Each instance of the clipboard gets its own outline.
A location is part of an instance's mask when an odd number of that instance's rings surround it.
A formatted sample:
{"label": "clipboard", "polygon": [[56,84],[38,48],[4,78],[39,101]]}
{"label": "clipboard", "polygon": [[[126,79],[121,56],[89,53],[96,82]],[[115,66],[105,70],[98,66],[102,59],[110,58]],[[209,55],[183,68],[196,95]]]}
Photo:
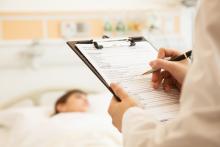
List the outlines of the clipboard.
{"label": "clipboard", "polygon": [[[153,44],[143,37],[142,36],[136,37],[121,38],[117,39],[110,39],[107,36],[103,36],[104,39],[101,40],[88,40],[72,41],[68,41],[66,42],[67,44],[78,56],[86,65],[95,75],[104,85],[113,95],[116,99],[117,101],[121,101],[120,99],[113,91],[106,81],[99,72],[92,64],[83,54],[77,47],[76,44],[93,44],[94,46],[97,50],[102,49],[105,47],[99,42],[113,42],[117,41],[128,42],[129,44],[129,46],[135,46],[136,44],[136,42],[146,41],[156,50],[157,50],[155,46]],[[106,39],[104,38],[108,38],[109,39]]]}

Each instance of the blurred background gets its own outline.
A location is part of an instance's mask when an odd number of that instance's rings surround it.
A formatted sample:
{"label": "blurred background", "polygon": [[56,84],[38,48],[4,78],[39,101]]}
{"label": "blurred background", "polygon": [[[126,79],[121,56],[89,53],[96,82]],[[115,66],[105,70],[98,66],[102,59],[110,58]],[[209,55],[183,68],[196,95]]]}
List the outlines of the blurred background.
{"label": "blurred background", "polygon": [[162,47],[175,48],[181,50],[186,50],[192,48],[192,42],[193,20],[195,13],[195,8],[196,0],[103,0],[0,0],[0,99],[7,99],[37,89],[61,89],[76,88],[87,89],[91,91],[102,92],[107,91],[104,87],[71,50],[64,41],[70,40],[99,38],[103,35],[107,35],[112,37],[121,36],[138,36],[143,35],[157,47]]}

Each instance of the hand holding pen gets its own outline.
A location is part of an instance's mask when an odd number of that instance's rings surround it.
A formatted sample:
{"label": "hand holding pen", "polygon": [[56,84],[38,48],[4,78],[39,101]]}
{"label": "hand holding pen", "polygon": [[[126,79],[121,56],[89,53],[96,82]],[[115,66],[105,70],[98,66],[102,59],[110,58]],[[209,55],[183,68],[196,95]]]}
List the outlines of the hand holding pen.
{"label": "hand holding pen", "polygon": [[[185,59],[191,55],[191,51],[184,53],[186,54],[181,54],[180,52],[176,50],[168,49],[161,48],[158,53],[158,56],[156,60],[150,62],[150,66],[151,66],[153,70],[148,71],[145,73],[143,74],[148,74],[153,72],[152,77],[152,83],[154,88],[156,89],[160,87],[161,84],[166,92],[173,88],[177,88],[180,90],[185,77],[188,69],[188,60]],[[170,60],[166,60],[163,58],[168,58],[166,57],[170,57]],[[162,68],[163,70],[163,71],[161,70]]]}

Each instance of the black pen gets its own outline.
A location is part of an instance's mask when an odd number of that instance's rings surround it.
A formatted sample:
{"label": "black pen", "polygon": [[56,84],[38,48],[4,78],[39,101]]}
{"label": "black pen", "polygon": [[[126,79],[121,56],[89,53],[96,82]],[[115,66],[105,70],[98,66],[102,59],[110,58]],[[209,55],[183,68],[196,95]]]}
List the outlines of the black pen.
{"label": "black pen", "polygon": [[[180,55],[176,57],[174,57],[167,61],[179,61],[184,60],[188,58],[192,55],[192,50],[186,52],[185,53]],[[151,74],[152,73],[160,69],[152,69],[142,74],[143,75]]]}

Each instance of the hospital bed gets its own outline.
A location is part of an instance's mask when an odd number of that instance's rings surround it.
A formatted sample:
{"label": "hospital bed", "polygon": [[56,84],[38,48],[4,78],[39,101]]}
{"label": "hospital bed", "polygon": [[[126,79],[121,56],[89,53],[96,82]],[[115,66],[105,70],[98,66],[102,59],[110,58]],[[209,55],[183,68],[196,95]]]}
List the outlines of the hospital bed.
{"label": "hospital bed", "polygon": [[[105,92],[101,93],[92,89],[82,89],[87,92],[91,108],[90,109],[90,114],[86,117],[82,117],[81,114],[74,116],[77,119],[75,120],[71,115],[70,121],[62,121],[63,117],[50,117],[53,113],[54,105],[56,99],[60,96],[66,91],[70,90],[75,88],[63,87],[48,87],[50,88],[45,88],[33,90],[16,96],[12,98],[5,99],[0,101],[0,146],[34,146],[52,146],[56,147],[65,146],[92,146],[96,147],[103,146],[121,146],[121,136],[119,132],[111,125],[111,120],[107,113],[107,109],[111,98],[111,94]],[[76,120],[83,120],[73,125],[67,123],[70,122],[78,122]],[[79,130],[77,129],[84,125],[89,128],[83,127]],[[92,133],[95,127],[96,131],[93,135]],[[61,123],[61,125],[57,125],[57,122]],[[54,133],[54,131],[59,131],[59,133]],[[74,127],[74,125],[79,127]]]}

